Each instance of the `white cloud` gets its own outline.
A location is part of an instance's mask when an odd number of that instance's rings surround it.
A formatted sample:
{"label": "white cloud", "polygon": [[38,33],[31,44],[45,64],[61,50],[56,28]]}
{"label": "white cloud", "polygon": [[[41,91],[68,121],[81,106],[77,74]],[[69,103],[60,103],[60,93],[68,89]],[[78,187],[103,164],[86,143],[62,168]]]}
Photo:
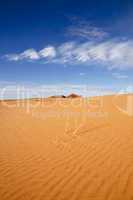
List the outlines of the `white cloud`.
{"label": "white cloud", "polygon": [[39,53],[40,57],[45,58],[49,57],[50,58],[54,58],[56,55],[56,51],[54,47],[53,46],[49,46],[39,51]]}
{"label": "white cloud", "polygon": [[24,59],[37,60],[39,59],[39,56],[37,51],[33,49],[29,49],[27,50],[26,50],[22,53],[20,55],[20,59]]}
{"label": "white cloud", "polygon": [[84,76],[86,74],[82,72],[81,71],[80,76]]}
{"label": "white cloud", "polygon": [[20,60],[20,56],[17,54],[10,54],[3,56],[8,59],[10,61],[19,61]]}
{"label": "white cloud", "polygon": [[69,65],[71,64],[75,65],[79,64],[86,65],[91,65],[95,63],[99,66],[101,66],[101,65],[110,69],[116,68],[117,69],[129,69],[127,68],[133,69],[133,42],[132,40],[126,41],[110,40],[106,40],[108,41],[100,42],[70,42],[64,43],[56,47],[52,46],[50,46],[46,47],[39,51],[32,49],[25,50],[25,51],[19,54],[10,54],[6,55],[6,58],[11,61],[28,60],[37,60],[41,59],[45,62],[65,64]]}
{"label": "white cloud", "polygon": [[74,42],[68,42],[64,43],[59,46],[58,45],[57,51],[58,55],[57,56],[56,62],[63,63],[67,63],[72,62],[72,59],[74,55],[73,54],[74,51],[76,47],[76,43]]}
{"label": "white cloud", "polygon": [[93,58],[92,59],[97,61],[102,62],[102,64],[106,65],[110,68],[118,68],[120,69],[133,68],[133,41],[119,41],[121,42],[115,41],[110,41],[112,40],[105,42],[99,44],[93,45],[89,51],[89,55]]}
{"label": "white cloud", "polygon": [[38,60],[40,58],[38,52],[36,50],[32,49],[28,49],[23,52],[19,54],[9,54],[5,56],[8,60],[13,61],[17,61],[25,59],[30,60]]}
{"label": "white cloud", "polygon": [[47,47],[46,47],[38,52],[34,49],[28,49],[23,52],[19,54],[9,54],[5,56],[9,61],[13,61],[26,60],[38,60],[42,58],[54,58],[56,55],[56,51],[54,47],[53,46],[49,46]]}
{"label": "white cloud", "polygon": [[117,73],[113,73],[112,76],[117,79],[127,79],[128,77],[128,75]]}
{"label": "white cloud", "polygon": [[[29,61],[37,61],[41,60],[43,64],[50,63],[56,63],[65,65],[84,65],[93,66],[93,64],[97,64],[97,66],[103,66],[109,69],[133,69],[133,40],[120,40],[120,37],[113,40],[108,38],[109,34],[101,28],[95,26],[87,21],[73,17],[71,20],[72,24],[67,30],[70,34],[74,36],[74,41],[70,41],[57,45],[56,47],[50,44],[42,49],[38,50],[38,51],[32,48],[17,54],[15,53],[8,54],[4,56],[7,60],[12,61],[18,61],[22,60]],[[84,40],[80,40],[79,37],[86,39]],[[75,39],[75,36],[78,36],[78,40]]]}
{"label": "white cloud", "polygon": [[81,20],[73,18],[75,19],[73,20],[72,21],[72,25],[67,28],[67,34],[76,37],[74,36],[89,40],[93,38],[94,39],[99,39],[97,40],[101,39],[100,40],[105,38],[109,35],[106,31],[102,30],[102,28],[97,27],[93,25],[89,22],[85,20]]}
{"label": "white cloud", "polygon": [[87,39],[95,38],[98,39],[102,39],[108,36],[109,35],[105,32],[96,27],[90,26],[81,26],[79,27],[70,27],[68,30],[68,31],[72,36],[76,36]]}
{"label": "white cloud", "polygon": [[97,43],[98,42],[91,42],[77,43],[67,44],[67,49],[65,44],[65,49],[61,48],[62,50],[59,56],[57,57],[56,62],[62,62],[62,57],[64,62],[64,63],[71,64],[85,64],[90,65],[93,63],[95,63],[99,65],[102,65],[110,69],[116,68],[117,69],[122,69],[133,68],[133,42],[132,40],[128,41],[123,41],[109,40],[109,41]]}

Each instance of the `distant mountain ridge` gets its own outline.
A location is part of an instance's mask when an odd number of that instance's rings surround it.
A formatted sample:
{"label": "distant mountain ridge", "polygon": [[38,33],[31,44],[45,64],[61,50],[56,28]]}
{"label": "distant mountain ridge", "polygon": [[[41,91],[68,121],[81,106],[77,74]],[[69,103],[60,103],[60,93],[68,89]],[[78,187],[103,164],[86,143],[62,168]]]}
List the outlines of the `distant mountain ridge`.
{"label": "distant mountain ridge", "polygon": [[69,98],[78,98],[82,96],[72,93],[66,97]]}
{"label": "distant mountain ridge", "polygon": [[74,93],[69,94],[68,96],[62,95],[54,95],[47,98],[80,98],[81,96]]}

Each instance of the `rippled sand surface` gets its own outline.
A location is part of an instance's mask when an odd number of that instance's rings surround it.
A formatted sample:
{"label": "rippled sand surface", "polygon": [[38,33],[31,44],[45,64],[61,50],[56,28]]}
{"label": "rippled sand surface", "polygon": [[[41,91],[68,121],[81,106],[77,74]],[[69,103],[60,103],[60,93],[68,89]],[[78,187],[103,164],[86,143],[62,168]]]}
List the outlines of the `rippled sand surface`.
{"label": "rippled sand surface", "polygon": [[15,101],[10,101],[0,102],[0,200],[133,200],[133,117],[132,113],[133,95],[121,95],[119,96],[107,96],[84,99],[80,98],[74,99],[42,99],[44,100],[34,99],[29,101],[24,100],[19,102]]}

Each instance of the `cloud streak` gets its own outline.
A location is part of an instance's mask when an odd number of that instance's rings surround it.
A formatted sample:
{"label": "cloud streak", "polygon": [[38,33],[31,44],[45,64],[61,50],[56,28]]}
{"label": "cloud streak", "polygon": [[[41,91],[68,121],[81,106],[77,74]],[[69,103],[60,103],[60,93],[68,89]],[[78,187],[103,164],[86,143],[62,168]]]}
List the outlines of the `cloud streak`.
{"label": "cloud streak", "polygon": [[15,61],[15,62],[24,60],[27,61],[38,61],[42,60],[44,64],[47,63],[54,63],[72,65],[88,65],[96,64],[104,66],[108,68],[109,69],[133,69],[133,41],[131,40],[126,41],[110,40],[106,40],[108,41],[100,42],[73,42],[67,42],[55,47],[55,46],[50,45],[38,51],[34,49],[28,49],[23,52],[19,54],[9,54],[4,56],[7,60],[11,61]]}
{"label": "cloud streak", "polygon": [[23,52],[19,54],[10,54],[5,56],[8,60],[13,61],[17,61],[26,59],[27,60],[38,60],[40,58],[37,51],[33,49],[28,49]]}
{"label": "cloud streak", "polygon": [[113,73],[112,76],[117,79],[128,79],[128,75],[117,73]]}
{"label": "cloud streak", "polygon": [[101,40],[106,39],[109,35],[109,33],[104,30],[100,27],[95,26],[94,23],[91,22],[82,18],[81,18],[74,16],[73,17],[69,17],[69,19],[71,23],[71,25],[66,28],[66,34],[69,36],[71,36],[75,38],[76,36],[78,39],[91,40]]}
{"label": "cloud streak", "polygon": [[56,51],[54,47],[53,46],[49,46],[44,48],[38,52],[34,49],[28,49],[23,52],[19,54],[9,54],[5,56],[8,60],[13,61],[27,60],[31,61],[29,60],[38,60],[42,58],[54,58],[56,55]]}
{"label": "cloud streak", "polygon": [[91,66],[96,65],[100,67],[105,67],[108,69],[122,69],[124,70],[129,69],[133,69],[133,39],[128,40],[124,40],[120,38],[111,39],[111,35],[102,29],[103,28],[96,27],[89,22],[85,20],[78,19],[76,16],[71,19],[71,25],[67,29],[67,34],[70,36],[74,36],[74,40],[59,44],[55,46],[50,44],[42,49],[38,50],[33,48],[24,50],[23,52],[17,53],[11,53],[4,56],[5,60],[17,62],[20,61],[37,62],[45,64],[49,63],[54,64],[62,64],[66,66],[69,65],[84,65]]}
{"label": "cloud streak", "polygon": [[67,31],[68,34],[75,37],[75,36],[81,38],[89,40],[92,39],[96,39],[101,40],[108,37],[109,35],[109,34],[101,29],[102,28],[96,27],[94,26],[89,24],[86,22],[82,23],[81,23],[77,26],[73,25],[68,28]]}
{"label": "cloud streak", "polygon": [[49,46],[43,49],[39,52],[38,51],[38,56],[41,58],[52,58],[56,57],[56,51],[54,47],[53,46]]}

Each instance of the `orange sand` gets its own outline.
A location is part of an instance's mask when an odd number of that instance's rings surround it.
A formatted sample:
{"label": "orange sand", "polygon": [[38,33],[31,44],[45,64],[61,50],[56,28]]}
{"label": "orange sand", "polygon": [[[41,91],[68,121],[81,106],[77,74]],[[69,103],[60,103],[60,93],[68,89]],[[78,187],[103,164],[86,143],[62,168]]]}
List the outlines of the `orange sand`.
{"label": "orange sand", "polygon": [[[24,100],[16,107],[17,101],[10,101],[0,102],[0,200],[129,200],[133,199],[133,118],[129,110],[130,105],[126,106],[127,101],[129,95],[120,95],[119,97],[111,96],[107,96],[91,99],[84,99],[80,98],[74,99],[45,99],[41,101],[36,99],[28,101]],[[128,113],[121,111],[127,109]]]}

